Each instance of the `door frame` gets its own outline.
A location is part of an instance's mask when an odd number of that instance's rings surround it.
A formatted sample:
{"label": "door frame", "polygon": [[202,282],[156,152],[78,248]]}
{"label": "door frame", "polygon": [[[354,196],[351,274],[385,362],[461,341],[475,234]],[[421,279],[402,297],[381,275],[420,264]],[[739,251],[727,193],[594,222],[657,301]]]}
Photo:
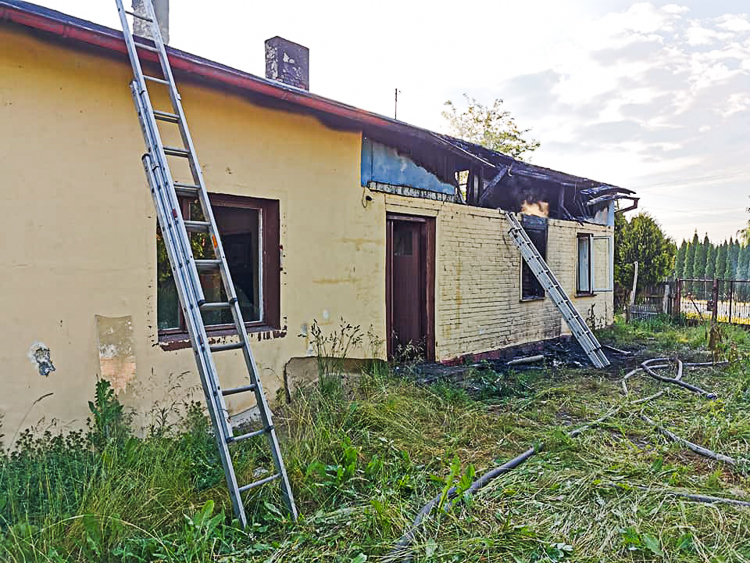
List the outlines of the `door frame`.
{"label": "door frame", "polygon": [[421,226],[419,233],[421,256],[420,270],[422,273],[423,301],[420,308],[422,326],[425,333],[425,361],[435,361],[435,254],[436,224],[435,217],[412,215],[386,212],[386,263],[385,274],[386,296],[386,334],[387,352],[389,359],[393,354],[393,340],[392,336],[393,322],[393,229],[395,221],[417,223]]}

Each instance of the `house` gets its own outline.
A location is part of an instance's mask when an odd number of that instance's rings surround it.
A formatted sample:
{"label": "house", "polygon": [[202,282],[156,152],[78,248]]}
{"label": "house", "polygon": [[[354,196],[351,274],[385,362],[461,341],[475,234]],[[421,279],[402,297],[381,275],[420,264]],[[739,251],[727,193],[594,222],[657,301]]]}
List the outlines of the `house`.
{"label": "house", "polygon": [[[631,191],[520,162],[492,151],[309,93],[306,48],[276,37],[266,44],[268,78],[260,78],[172,48],[170,56],[247,321],[260,374],[271,400],[310,371],[312,349],[310,327],[316,320],[325,332],[336,328],[340,319],[368,329],[393,352],[402,342],[418,342],[427,360],[452,361],[466,356],[491,357],[508,347],[565,335],[568,328],[511,243],[503,209],[521,213],[525,227],[585,318],[598,327],[613,322],[611,282],[614,200],[633,197]],[[121,32],[19,0],[0,0],[0,163],[6,236],[0,257],[2,330],[0,345],[0,409],[6,436],[24,423],[55,420],[64,425],[81,425],[96,377],[110,378],[122,401],[142,413],[186,396],[199,382],[157,228],[153,205],[140,160],[144,145],[128,87],[131,73]],[[216,360],[225,386],[239,386],[246,376],[238,353],[230,352]],[[225,319],[217,313],[208,331],[213,343],[233,341]],[[253,410],[248,398],[226,398],[238,421]],[[152,94],[156,107],[167,98],[155,85]],[[184,200],[184,213],[196,213],[190,201]],[[204,280],[207,293],[215,284],[208,274]]]}

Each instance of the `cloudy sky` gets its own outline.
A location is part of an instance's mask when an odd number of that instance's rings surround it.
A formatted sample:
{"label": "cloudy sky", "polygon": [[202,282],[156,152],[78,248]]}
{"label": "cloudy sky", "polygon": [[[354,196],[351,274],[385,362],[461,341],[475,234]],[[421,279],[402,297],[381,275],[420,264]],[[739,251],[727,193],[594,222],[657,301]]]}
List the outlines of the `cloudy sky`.
{"label": "cloudy sky", "polygon": [[[750,188],[750,3],[746,0],[687,0],[676,3],[615,0],[433,1],[383,0],[377,3],[309,1],[251,2],[244,0],[171,0],[171,45],[256,74],[264,75],[264,40],[278,34],[311,48],[311,91],[392,117],[394,89],[399,88],[399,119],[444,132],[445,124],[440,115],[446,100],[461,101],[464,92],[487,104],[500,97],[522,127],[529,127],[542,146],[531,158],[534,163],[638,190],[642,208],[652,213],[677,241],[696,231],[717,240],[734,235],[747,222]],[[119,26],[113,0],[37,0],[40,4],[113,27]]]}

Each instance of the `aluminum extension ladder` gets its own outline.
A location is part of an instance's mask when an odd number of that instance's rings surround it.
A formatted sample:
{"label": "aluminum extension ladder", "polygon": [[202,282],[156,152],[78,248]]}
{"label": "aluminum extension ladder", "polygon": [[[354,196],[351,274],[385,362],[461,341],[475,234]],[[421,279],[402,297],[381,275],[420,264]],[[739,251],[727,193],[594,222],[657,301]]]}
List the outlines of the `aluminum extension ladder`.
{"label": "aluminum extension ladder", "polygon": [[514,213],[506,210],[506,216],[511,226],[509,233],[513,241],[536,278],[558,308],[573,334],[584,350],[595,367],[600,368],[607,367],[610,363],[603,351],[599,342],[571,301],[552,271],[536,248]]}
{"label": "aluminum extension ladder", "polygon": [[[142,161],[150,187],[202,384],[235,515],[245,527],[247,520],[241,494],[253,488],[279,479],[282,494],[292,517],[297,519],[297,510],[282,458],[272,418],[249,343],[245,325],[196,153],[162,38],[151,0],[143,0],[144,13],[138,14],[125,10],[122,0],[115,0],[134,76],[130,86],[147,148]],[[275,467],[274,474],[243,486],[238,485],[229,445],[255,436],[266,436]],[[260,412],[261,430],[235,436],[229,420],[224,396],[253,391]],[[229,350],[242,350],[249,378],[249,385],[222,390],[212,354]],[[202,312],[230,309],[239,339],[237,343],[209,345]],[[219,271],[228,302],[206,302],[198,273],[198,269]],[[193,257],[189,232],[207,233],[211,240],[215,258],[198,260]],[[146,82],[167,87],[173,112],[155,110],[152,106]],[[198,198],[205,221],[192,221],[183,219],[178,196]],[[192,175],[190,184],[173,180],[167,156],[187,159]],[[156,53],[164,78],[144,75],[138,53],[139,49]],[[133,37],[126,13],[150,24],[154,46]],[[169,147],[162,143],[157,121],[178,127],[184,147]]]}

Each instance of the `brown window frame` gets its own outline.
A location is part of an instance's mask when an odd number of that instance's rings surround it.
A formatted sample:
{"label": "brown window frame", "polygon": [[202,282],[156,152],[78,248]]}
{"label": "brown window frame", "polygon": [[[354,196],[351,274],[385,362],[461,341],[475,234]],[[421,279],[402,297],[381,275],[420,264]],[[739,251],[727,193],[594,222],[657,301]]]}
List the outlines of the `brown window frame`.
{"label": "brown window frame", "polygon": [[[209,197],[212,207],[227,207],[258,210],[260,214],[261,236],[259,252],[261,264],[262,305],[263,315],[260,321],[245,321],[246,331],[255,332],[281,329],[281,317],[280,309],[281,263],[280,220],[279,201],[246,196],[210,193]],[[181,306],[179,312],[179,327],[158,330],[159,340],[179,340],[189,338]],[[233,323],[206,325],[207,336],[224,336],[236,334]],[[190,218],[190,198],[179,198],[183,217]]]}

